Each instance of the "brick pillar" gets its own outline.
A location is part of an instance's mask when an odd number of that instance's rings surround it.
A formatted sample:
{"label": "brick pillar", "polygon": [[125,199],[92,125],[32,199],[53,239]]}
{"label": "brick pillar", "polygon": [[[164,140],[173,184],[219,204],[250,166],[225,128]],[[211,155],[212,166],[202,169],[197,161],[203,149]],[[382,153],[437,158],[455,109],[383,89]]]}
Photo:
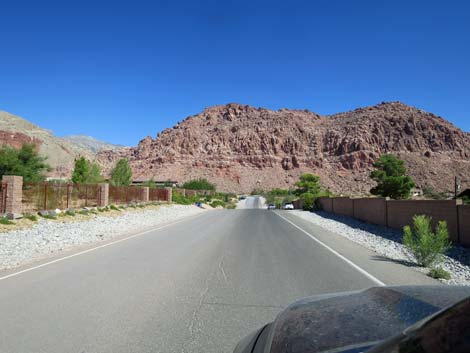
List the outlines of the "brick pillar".
{"label": "brick pillar", "polygon": [[142,187],[141,190],[141,201],[144,202],[149,202],[149,187]]}
{"label": "brick pillar", "polygon": [[165,196],[167,196],[166,201],[168,202],[172,202],[172,188],[170,187],[166,187],[165,190],[167,191],[167,195]]}
{"label": "brick pillar", "polygon": [[99,191],[98,206],[100,207],[104,207],[108,205],[109,203],[109,184],[107,183],[103,183],[99,184]]}
{"label": "brick pillar", "polygon": [[6,213],[13,216],[22,213],[22,196],[23,176],[9,176],[5,175],[1,178],[3,182],[7,183],[6,200],[5,214]]}

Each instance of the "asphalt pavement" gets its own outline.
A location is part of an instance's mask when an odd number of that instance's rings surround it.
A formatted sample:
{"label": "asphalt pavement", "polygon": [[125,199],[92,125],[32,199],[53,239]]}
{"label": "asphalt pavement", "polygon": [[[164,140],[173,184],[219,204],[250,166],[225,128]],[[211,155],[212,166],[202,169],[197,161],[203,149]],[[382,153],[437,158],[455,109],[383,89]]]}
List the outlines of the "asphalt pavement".
{"label": "asphalt pavement", "polygon": [[[231,352],[239,339],[274,318],[285,306],[298,299],[316,294],[359,289],[377,285],[377,282],[314,240],[298,227],[297,217],[289,216],[290,222],[278,215],[286,215],[287,211],[268,211],[264,209],[247,209],[243,210],[214,210],[173,225],[50,264],[0,281],[0,352],[17,353],[75,353],[216,352]],[[402,266],[390,263],[384,272]],[[361,253],[354,250],[355,261],[359,261]],[[383,278],[377,270],[372,278]],[[368,265],[365,261],[361,266],[367,270]],[[308,230],[321,233],[321,229]],[[259,200],[252,204],[257,207]]]}

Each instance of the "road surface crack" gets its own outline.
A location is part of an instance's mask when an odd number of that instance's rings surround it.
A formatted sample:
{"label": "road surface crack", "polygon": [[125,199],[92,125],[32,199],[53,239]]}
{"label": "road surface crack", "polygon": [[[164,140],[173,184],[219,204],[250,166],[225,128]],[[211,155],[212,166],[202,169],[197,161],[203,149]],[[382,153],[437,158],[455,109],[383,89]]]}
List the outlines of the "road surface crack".
{"label": "road surface crack", "polygon": [[224,265],[225,253],[224,253],[220,261],[218,266],[223,276],[225,283],[228,284],[228,278],[224,270]]}

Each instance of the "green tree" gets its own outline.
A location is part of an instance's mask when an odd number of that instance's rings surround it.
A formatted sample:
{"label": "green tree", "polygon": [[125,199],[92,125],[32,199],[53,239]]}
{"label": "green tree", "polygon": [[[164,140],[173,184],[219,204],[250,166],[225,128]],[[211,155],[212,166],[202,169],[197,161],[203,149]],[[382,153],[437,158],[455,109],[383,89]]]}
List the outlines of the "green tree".
{"label": "green tree", "polygon": [[101,174],[101,170],[100,166],[96,163],[91,163],[90,172],[88,180],[88,183],[93,184],[95,184],[100,183],[104,181],[104,177]]}
{"label": "green tree", "polygon": [[306,210],[310,210],[314,207],[315,201],[317,197],[313,194],[309,192],[307,192],[300,195],[300,199],[303,201],[302,206],[303,209]]}
{"label": "green tree", "polygon": [[29,182],[38,182],[45,179],[44,173],[51,170],[51,167],[45,162],[47,158],[39,155],[36,151],[34,145],[30,144],[25,144],[19,149],[15,149],[9,146],[4,146],[0,147],[0,176],[7,175],[12,175],[23,176],[24,181]]}
{"label": "green tree", "polygon": [[300,180],[294,184],[298,187],[297,188],[296,192],[299,196],[305,193],[309,193],[315,196],[316,198],[319,193],[320,193],[322,189],[320,183],[320,178],[317,176],[309,173],[305,173],[300,176]]}
{"label": "green tree", "polygon": [[155,178],[152,178],[142,183],[143,188],[144,187],[155,188],[157,187],[155,182],[154,179]]}
{"label": "green tree", "polygon": [[90,174],[90,172],[91,168],[90,163],[86,158],[82,157],[78,158],[80,159],[75,160],[74,170],[73,170],[71,179],[73,183],[79,184],[83,184],[87,183],[87,180]]}
{"label": "green tree", "polygon": [[409,198],[411,189],[415,185],[413,181],[406,173],[406,169],[402,160],[391,154],[384,154],[374,164],[375,170],[371,172],[370,177],[378,184],[370,190],[373,195],[379,195],[385,197],[390,197],[394,199],[400,199]]}
{"label": "green tree", "polygon": [[73,183],[82,184],[94,184],[99,183],[105,181],[101,174],[101,170],[98,164],[90,162],[90,161],[83,157],[81,157],[75,161],[75,164],[71,179]]}
{"label": "green tree", "polygon": [[123,158],[119,160],[114,168],[111,173],[110,183],[115,186],[126,186],[131,184],[132,178],[132,171],[129,165],[128,160]]}
{"label": "green tree", "polygon": [[198,190],[208,190],[215,191],[216,188],[214,184],[210,183],[207,179],[203,178],[199,178],[201,179],[196,179],[186,182],[181,186],[185,189]]}

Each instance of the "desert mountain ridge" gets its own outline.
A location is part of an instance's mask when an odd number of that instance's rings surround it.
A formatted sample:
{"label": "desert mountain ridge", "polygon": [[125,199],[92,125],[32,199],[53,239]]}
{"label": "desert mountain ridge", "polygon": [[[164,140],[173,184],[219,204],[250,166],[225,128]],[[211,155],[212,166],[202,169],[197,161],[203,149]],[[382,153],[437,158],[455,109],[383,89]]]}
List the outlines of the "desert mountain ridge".
{"label": "desert mountain ridge", "polygon": [[90,160],[96,161],[96,156],[97,148],[102,149],[120,148],[121,147],[100,141],[88,136],[68,137],[63,138],[55,136],[52,131],[38,126],[20,117],[4,111],[0,111],[0,145],[9,145],[18,148],[25,143],[35,144],[40,154],[47,157],[47,163],[51,165],[52,169],[48,176],[60,178],[70,176],[76,158],[83,156]]}
{"label": "desert mountain ridge", "polygon": [[256,188],[292,187],[301,173],[310,172],[319,175],[324,186],[336,193],[356,195],[367,194],[373,184],[369,177],[373,162],[383,153],[394,153],[404,160],[410,174],[419,186],[429,185],[440,191],[452,191],[454,177],[470,178],[470,134],[459,129],[443,118],[399,102],[384,102],[374,106],[359,108],[352,111],[325,116],[306,110],[281,109],[277,111],[234,103],[209,107],[200,113],[188,117],[173,127],[162,131],[154,138],[147,136],[137,146],[113,151],[100,151],[96,157],[104,166],[111,166],[120,158],[129,158],[136,180],[174,180],[181,182],[202,176],[215,183],[221,191],[248,192]]}

